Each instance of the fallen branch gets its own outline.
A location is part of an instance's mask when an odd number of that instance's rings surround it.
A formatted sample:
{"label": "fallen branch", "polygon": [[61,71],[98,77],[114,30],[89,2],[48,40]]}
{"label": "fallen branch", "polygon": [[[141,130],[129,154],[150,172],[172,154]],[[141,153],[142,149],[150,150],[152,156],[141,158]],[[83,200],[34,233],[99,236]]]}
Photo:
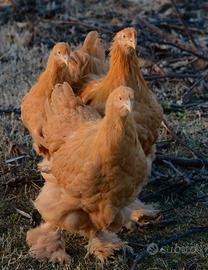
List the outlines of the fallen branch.
{"label": "fallen branch", "polygon": [[168,161],[174,164],[175,165],[177,165],[185,167],[193,167],[202,169],[203,168],[208,168],[208,160],[204,159],[192,159],[180,157],[175,157],[164,155],[156,155],[155,164],[162,164],[164,160],[165,161]]}
{"label": "fallen branch", "polygon": [[204,102],[195,102],[197,103],[181,104],[183,105],[176,104],[172,103],[174,104],[167,104],[169,105],[163,104],[165,105],[161,104],[163,105],[164,112],[168,114],[168,113],[175,112],[183,112],[187,110],[192,110],[196,108],[196,106],[198,110],[199,109],[206,110],[206,107],[202,106],[206,103]]}
{"label": "fallen branch", "polygon": [[135,267],[138,265],[137,264],[141,262],[142,260],[150,255],[153,255],[159,252],[160,252],[161,248],[171,244],[189,236],[199,233],[204,232],[208,232],[208,226],[203,226],[205,227],[194,227],[189,229],[185,232],[180,234],[178,234],[171,236],[165,240],[159,243],[157,243],[151,242],[142,252],[137,255],[131,268],[131,270],[139,269]]}
{"label": "fallen branch", "polygon": [[[148,29],[149,31],[150,32],[156,35],[161,39],[157,40],[154,40],[152,41],[160,44],[164,44],[172,46],[196,56],[206,61],[208,61],[208,53],[206,53],[201,50],[199,51],[198,49],[194,48],[190,45],[186,44],[179,39],[172,35],[166,32],[162,32],[159,28],[143,19],[139,17],[138,20],[142,27]],[[150,34],[148,38],[151,42]]]}
{"label": "fallen branch", "polygon": [[[174,19],[169,17],[157,18],[153,17],[155,18],[150,17],[149,20],[152,24],[158,27],[167,27],[173,29],[180,30],[184,31],[184,25],[181,25],[177,19],[175,17]],[[206,36],[207,32],[204,30],[197,27],[189,26],[189,30],[192,32],[195,32],[200,34],[204,36]]]}
{"label": "fallen branch", "polygon": [[159,80],[174,79],[181,79],[192,78],[196,78],[199,76],[195,74],[168,74],[166,75],[144,75],[145,80],[150,81]]}
{"label": "fallen branch", "polygon": [[82,21],[75,19],[69,19],[65,21],[63,20],[56,20],[48,19],[44,19],[42,20],[50,23],[59,24],[77,25],[80,25],[86,28],[91,30],[95,30],[106,33],[113,34],[115,33],[106,27],[104,28],[105,27],[100,27],[93,25],[91,25]]}
{"label": "fallen branch", "polygon": [[183,178],[182,180],[172,183],[174,184],[169,184],[163,188],[162,188],[155,192],[150,193],[150,194],[139,196],[139,200],[140,199],[143,201],[147,201],[152,200],[150,201],[157,200],[161,197],[161,196],[165,194],[166,195],[173,194],[175,191],[177,194],[182,193],[189,187],[189,182],[188,182]]}
{"label": "fallen branch", "polygon": [[[177,25],[173,24],[169,23],[171,24],[164,22],[159,22],[157,25],[161,27],[165,27],[171,29],[179,30],[180,31],[184,31],[185,29],[186,28],[182,25]],[[189,30],[192,32],[199,33],[197,34],[205,35],[205,32],[198,28],[194,27],[189,27]],[[156,25],[155,23],[154,25]]]}
{"label": "fallen branch", "polygon": [[21,112],[20,108],[7,108],[3,109],[0,109],[0,114],[7,113],[13,113],[20,114]]}

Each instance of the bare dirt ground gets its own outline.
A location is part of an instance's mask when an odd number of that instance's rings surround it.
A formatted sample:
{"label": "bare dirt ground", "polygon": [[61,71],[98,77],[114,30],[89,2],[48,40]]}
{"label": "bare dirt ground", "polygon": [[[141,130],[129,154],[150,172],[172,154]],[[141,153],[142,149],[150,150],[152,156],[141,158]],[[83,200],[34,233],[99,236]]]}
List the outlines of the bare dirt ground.
{"label": "bare dirt ground", "polygon": [[[159,244],[159,249],[155,249],[152,255],[145,252],[146,256],[140,259],[135,269],[180,269],[208,269],[208,229],[208,169],[203,163],[200,168],[177,165],[173,162],[155,163],[150,181],[140,196],[144,201],[157,203],[161,211],[158,219],[151,221],[149,225],[139,226],[132,232],[125,230],[120,233],[120,237],[129,243],[135,254],[129,255],[117,254],[102,266],[93,258],[85,258],[87,241],[78,235],[65,233],[67,250],[73,257],[72,265],[63,267],[47,262],[38,262],[29,256],[25,239],[26,231],[31,227],[32,201],[38,193],[43,182],[37,168],[38,157],[32,149],[30,136],[23,127],[18,109],[22,98],[36,81],[45,64],[49,51],[56,41],[67,41],[74,47],[80,45],[88,31],[95,29],[99,31],[107,52],[114,33],[127,26],[132,25],[142,32],[138,39],[138,52],[141,56],[142,70],[151,88],[157,95],[164,108],[166,120],[172,132],[168,136],[161,128],[161,135],[157,145],[158,154],[191,158],[208,159],[208,79],[207,75],[208,57],[208,19],[207,14],[208,6],[206,1],[176,1],[177,7],[174,6],[174,1],[163,0],[101,1],[92,0],[88,1],[24,1],[0,1],[0,144],[0,268],[6,270],[21,269],[130,269],[134,263],[136,254],[140,254],[153,242]],[[176,235],[180,237],[174,242],[167,242],[160,250],[160,243]],[[198,232],[182,238],[179,236],[193,228]],[[175,38],[187,46],[189,50],[176,42]],[[160,29],[165,36],[160,36],[156,29]],[[149,23],[147,27],[140,18]],[[9,159],[21,157],[14,161]]]}

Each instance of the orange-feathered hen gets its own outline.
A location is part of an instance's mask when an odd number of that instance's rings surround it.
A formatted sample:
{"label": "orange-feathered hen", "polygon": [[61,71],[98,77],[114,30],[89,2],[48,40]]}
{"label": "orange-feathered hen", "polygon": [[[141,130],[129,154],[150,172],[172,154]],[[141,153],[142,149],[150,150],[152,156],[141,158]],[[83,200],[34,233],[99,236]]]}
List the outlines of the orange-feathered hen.
{"label": "orange-feathered hen", "polygon": [[[102,119],[87,106],[82,103],[79,98],[75,97],[73,92],[68,84],[57,85],[52,93],[51,98],[46,104],[47,119],[51,118],[52,129],[48,121],[45,127],[45,135],[53,146],[51,150],[50,169],[49,173],[43,173],[46,182],[34,204],[46,222],[39,227],[31,230],[27,234],[27,239],[32,255],[39,259],[47,258],[53,261],[62,262],[70,258],[65,251],[64,243],[58,228],[82,234],[89,238],[88,252],[102,260],[112,255],[115,250],[120,248],[124,245],[115,233],[120,229],[129,218],[128,205],[133,202],[144,184],[147,176],[147,163],[145,155],[138,140],[134,119],[131,111],[132,109],[133,90],[127,87],[122,86],[114,90],[109,96],[106,104],[105,117]],[[59,141],[54,133],[55,124],[61,134],[60,123],[69,127],[70,133]]]}
{"label": "orange-feathered hen", "polygon": [[160,126],[162,121],[163,113],[162,109],[156,98],[156,97],[148,87],[144,79],[140,70],[139,60],[135,52],[137,34],[134,28],[126,28],[116,34],[110,49],[110,62],[109,71],[103,79],[89,81],[80,91],[80,95],[84,103],[92,106],[102,113],[107,99],[110,93],[118,86],[123,85],[131,87],[134,91],[135,99],[134,112],[134,116],[137,124],[138,136],[146,155],[152,157],[154,150],[153,144],[154,145],[158,136],[158,129]]}
{"label": "orange-feathered hen", "polygon": [[47,155],[47,150],[44,146],[42,132],[43,123],[45,118],[45,113],[44,104],[48,96],[50,96],[54,86],[58,83],[66,82],[70,82],[70,76],[68,67],[68,63],[70,55],[70,48],[68,44],[64,43],[57,43],[53,48],[49,56],[46,68],[44,72],[40,76],[37,83],[33,86],[23,99],[21,105],[21,114],[22,120],[25,126],[29,131],[32,137],[33,141],[33,146],[37,153],[43,155],[43,156]]}

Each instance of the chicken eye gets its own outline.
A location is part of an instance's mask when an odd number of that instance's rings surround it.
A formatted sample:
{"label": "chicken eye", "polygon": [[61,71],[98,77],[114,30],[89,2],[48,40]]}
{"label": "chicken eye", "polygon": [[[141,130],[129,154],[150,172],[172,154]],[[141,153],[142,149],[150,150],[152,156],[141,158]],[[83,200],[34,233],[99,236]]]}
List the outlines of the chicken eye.
{"label": "chicken eye", "polygon": [[61,53],[59,50],[58,52],[59,56]]}
{"label": "chicken eye", "polygon": [[120,102],[122,99],[122,97],[120,95],[119,98]]}
{"label": "chicken eye", "polygon": [[123,38],[127,37],[125,36],[127,35],[123,34]]}

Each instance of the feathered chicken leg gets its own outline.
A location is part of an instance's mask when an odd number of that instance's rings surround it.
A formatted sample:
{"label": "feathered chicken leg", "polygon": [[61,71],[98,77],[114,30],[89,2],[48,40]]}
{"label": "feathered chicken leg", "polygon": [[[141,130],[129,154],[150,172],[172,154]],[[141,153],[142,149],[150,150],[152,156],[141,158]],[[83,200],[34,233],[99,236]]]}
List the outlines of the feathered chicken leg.
{"label": "feathered chicken leg", "polygon": [[55,228],[48,223],[44,223],[39,226],[39,227],[32,229],[27,232],[27,236],[26,238],[27,242],[30,247],[30,252],[31,256],[39,260],[48,259],[53,262],[59,262],[60,264],[69,263],[70,261],[70,256],[66,253],[65,248],[64,240],[62,234],[60,230]]}
{"label": "feathered chicken leg", "polygon": [[142,203],[139,199],[136,199],[133,203],[128,206],[128,210],[129,210],[131,214],[130,213],[130,218],[128,222],[126,223],[125,227],[128,229],[132,230],[133,228],[133,224],[135,223],[139,224],[139,219],[145,216],[154,217],[156,216],[159,211],[159,210],[156,209],[153,204],[146,204]]}
{"label": "feathered chicken leg", "polygon": [[106,259],[113,256],[114,252],[118,250],[123,249],[129,248],[126,244],[119,239],[116,234],[108,231],[99,231],[96,236],[89,240],[89,242],[87,246],[87,255],[93,255],[103,262]]}
{"label": "feathered chicken leg", "polygon": [[[102,231],[96,229],[91,222],[87,212],[86,215],[83,211],[79,210],[80,211],[75,211],[67,215],[62,221],[62,227],[68,231],[78,231],[88,238],[89,242],[87,246],[87,255],[93,255],[102,261],[113,255],[115,251],[122,249],[131,249],[126,244],[119,239],[115,233],[106,230]],[[109,229],[114,229],[114,231],[118,231],[122,227],[124,215],[118,214],[115,218],[115,220]]]}
{"label": "feathered chicken leg", "polygon": [[[156,216],[159,211],[160,210],[157,210],[153,204],[146,204],[142,203],[139,199],[136,199],[128,208],[131,213],[130,216],[130,222],[128,222],[127,223],[126,227],[131,230],[132,224],[131,222],[138,223],[139,219],[144,216],[147,216],[152,217]],[[147,160],[148,170],[148,174],[149,178],[151,176],[152,162],[153,162],[155,158],[156,147],[157,146],[153,145],[149,154],[146,158]],[[148,182],[148,177],[147,180]]]}
{"label": "feathered chicken leg", "polygon": [[90,238],[89,237],[89,242],[87,246],[88,253],[86,254],[91,254],[95,256],[100,260],[103,261],[108,258],[113,256],[115,251],[120,250],[124,250],[124,254],[126,250],[128,250],[132,253],[132,248],[128,246],[124,241],[123,243],[114,232],[118,232],[121,228],[123,224],[125,224],[130,217],[131,212],[132,211],[127,208],[125,208],[117,214],[114,219],[114,220],[109,227],[105,230],[97,232],[95,236]]}
{"label": "feathered chicken leg", "polygon": [[[90,219],[89,215],[82,210],[76,210],[64,215],[53,227],[50,222],[47,222],[34,229],[29,230],[27,234],[27,242],[30,247],[30,252],[32,256],[38,259],[48,259],[53,262],[59,262],[62,264],[70,261],[70,256],[66,253],[65,248],[64,241],[60,230],[54,227],[58,227],[67,231],[80,233],[89,239],[89,242],[87,246],[87,254],[96,256],[99,260],[103,261],[114,254],[114,252],[120,249],[130,248],[118,238],[115,233],[107,231],[106,230],[102,231],[98,230],[92,223]],[[125,211],[116,215],[116,216],[114,221],[109,228],[115,231],[119,230],[124,222]]]}
{"label": "feathered chicken leg", "polygon": [[147,205],[143,203],[138,199],[134,201],[129,207],[132,211],[131,212],[131,221],[137,222],[139,218],[144,217],[142,216],[147,216],[154,217],[158,212],[159,211],[154,208],[154,205],[150,205],[152,204]]}

